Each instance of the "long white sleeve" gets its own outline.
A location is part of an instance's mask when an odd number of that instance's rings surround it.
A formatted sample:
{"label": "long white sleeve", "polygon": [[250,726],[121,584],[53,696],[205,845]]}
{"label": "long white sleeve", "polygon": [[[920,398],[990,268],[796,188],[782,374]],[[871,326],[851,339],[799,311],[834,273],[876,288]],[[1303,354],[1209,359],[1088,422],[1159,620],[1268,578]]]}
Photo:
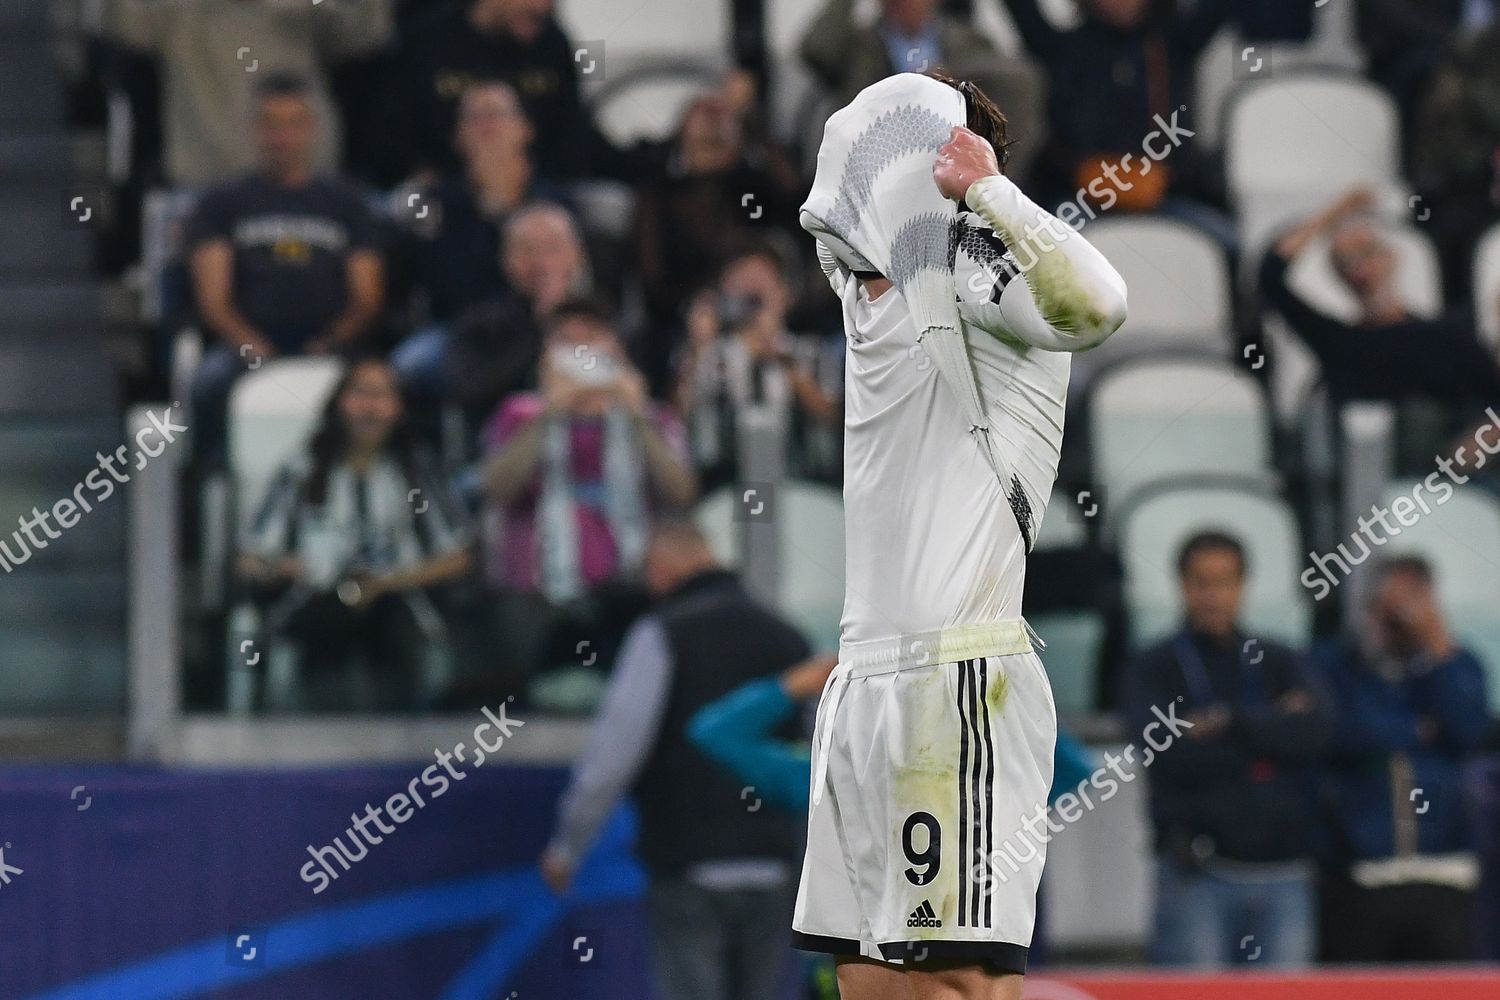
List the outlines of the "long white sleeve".
{"label": "long white sleeve", "polygon": [[1123,279],[1103,255],[1074,230],[1030,199],[1007,177],[993,176],[971,184],[965,199],[971,209],[997,233],[1009,251],[1023,280],[1005,283],[997,301],[971,303],[960,285],[961,311],[967,321],[1002,339],[1016,339],[1042,350],[1068,352],[1086,350],[1099,344],[1119,328],[1126,316],[1126,289]]}

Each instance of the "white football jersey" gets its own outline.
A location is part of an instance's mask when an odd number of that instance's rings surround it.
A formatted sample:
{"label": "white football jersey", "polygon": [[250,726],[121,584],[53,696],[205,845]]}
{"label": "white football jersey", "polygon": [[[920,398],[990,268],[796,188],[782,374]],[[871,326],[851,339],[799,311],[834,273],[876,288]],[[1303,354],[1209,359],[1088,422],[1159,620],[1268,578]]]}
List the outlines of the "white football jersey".
{"label": "white football jersey", "polygon": [[924,353],[906,305],[894,287],[872,302],[860,281],[841,268],[828,276],[842,298],[847,340],[845,406],[846,597],[841,626],[842,646],[1020,618],[1026,553],[1039,530],[1058,467],[1071,355],[1031,345],[1057,340],[1000,239],[978,215],[961,212],[956,284],[966,339],[1007,482],[1000,481],[973,438],[959,401]]}

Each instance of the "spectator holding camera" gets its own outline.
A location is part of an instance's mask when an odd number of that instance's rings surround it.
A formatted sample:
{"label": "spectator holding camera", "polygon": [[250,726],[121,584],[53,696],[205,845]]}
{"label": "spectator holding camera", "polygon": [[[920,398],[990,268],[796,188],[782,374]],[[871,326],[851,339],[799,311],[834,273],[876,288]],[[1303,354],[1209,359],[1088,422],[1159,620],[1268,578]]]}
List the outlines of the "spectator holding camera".
{"label": "spectator holding camera", "polygon": [[[418,682],[427,638],[438,624],[437,613],[424,591],[463,576],[473,563],[468,529],[446,491],[412,443],[394,370],[381,360],[356,361],[336,386],[306,452],[279,472],[243,546],[237,568],[241,581],[268,599],[267,630],[294,639],[301,647],[306,683],[303,708],[342,711],[360,707],[407,712],[418,707]],[[358,660],[371,693],[368,705],[360,705],[346,692],[344,666]]]}
{"label": "spectator holding camera", "polygon": [[317,173],[314,158],[317,123],[307,84],[294,76],[265,77],[260,87],[256,122],[261,162],[256,172],[205,194],[188,226],[189,263],[197,313],[214,347],[207,352],[194,385],[198,431],[213,442],[222,434],[224,404],[231,384],[245,368],[285,355],[326,355],[353,350],[374,330],[384,298],[384,273],[372,216],[359,192],[341,180]]}
{"label": "spectator holding camera", "polygon": [[558,307],[548,320],[539,368],[540,391],[513,394],[501,403],[485,432],[487,452],[479,470],[496,529],[489,554],[489,578],[508,596],[506,617],[513,618],[507,632],[520,644],[528,631],[539,656],[549,623],[570,605],[589,598],[607,584],[634,580],[640,572],[651,516],[657,509],[686,507],[696,496],[697,487],[680,424],[669,408],[650,399],[643,376],[630,363],[610,316],[594,304],[577,300]]}
{"label": "spectator holding camera", "polygon": [[1177,564],[1186,620],[1177,635],[1143,652],[1131,669],[1127,701],[1133,731],[1144,732],[1164,710],[1183,719],[1181,738],[1158,754],[1149,776],[1157,858],[1155,960],[1165,964],[1211,967],[1249,960],[1242,943],[1251,936],[1257,944],[1256,964],[1271,966],[1306,966],[1314,960],[1315,933],[1312,843],[1314,824],[1313,766],[1326,738],[1328,718],[1296,654],[1282,645],[1248,635],[1238,623],[1247,571],[1243,545],[1232,536],[1211,530],[1194,535],[1183,545]]}
{"label": "spectator holding camera", "polygon": [[1389,558],[1376,568],[1365,626],[1358,635],[1329,642],[1313,652],[1337,712],[1328,761],[1328,807],[1335,840],[1332,868],[1324,882],[1324,958],[1333,961],[1464,961],[1475,957],[1475,890],[1481,874],[1471,841],[1461,787],[1461,768],[1490,732],[1484,671],[1477,659],[1453,639],[1438,605],[1432,568],[1418,556]]}
{"label": "spectator holding camera", "polygon": [[[800,239],[795,207],[803,195],[802,181],[773,146],[756,140],[746,75],[730,73],[717,89],[701,94],[687,106],[678,129],[654,169],[638,190],[634,223],[634,252],[652,325],[660,330],[679,328],[690,296],[713,282],[729,248],[782,233]],[[652,385],[664,385],[668,377],[669,345],[659,341],[656,351],[644,360]]]}
{"label": "spectator holding camera", "polygon": [[842,421],[842,339],[794,335],[786,329],[791,296],[780,255],[767,243],[739,251],[723,268],[716,288],[698,295],[688,313],[688,339],[679,365],[677,402],[688,423],[693,456],[706,490],[741,478],[740,458],[744,433],[768,433],[777,439],[776,453],[785,455],[785,473],[802,478],[837,478],[840,464],[839,444]]}

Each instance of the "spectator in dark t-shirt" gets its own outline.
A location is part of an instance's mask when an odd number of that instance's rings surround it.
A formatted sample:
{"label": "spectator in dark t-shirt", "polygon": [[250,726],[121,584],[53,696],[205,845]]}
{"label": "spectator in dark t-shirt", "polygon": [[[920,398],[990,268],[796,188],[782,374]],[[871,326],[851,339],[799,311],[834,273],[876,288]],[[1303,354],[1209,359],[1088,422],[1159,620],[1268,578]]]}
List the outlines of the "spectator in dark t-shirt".
{"label": "spectator in dark t-shirt", "polygon": [[552,0],[444,0],[426,16],[415,21],[396,52],[392,95],[379,105],[380,124],[377,134],[387,137],[380,166],[387,180],[396,180],[419,170],[450,170],[458,165],[452,141],[460,96],[474,80],[500,79],[513,85],[531,122],[543,123],[534,148],[538,172],[544,176],[567,177],[600,173],[598,165],[590,162],[592,152],[604,151],[580,97],[575,47],[552,16]]}
{"label": "spectator in dark t-shirt", "polygon": [[201,442],[214,443],[222,429],[224,401],[232,381],[245,368],[283,355],[328,354],[351,349],[369,334],[382,307],[384,276],[371,216],[358,192],[338,179],[314,176],[311,163],[317,128],[306,85],[296,77],[269,77],[260,87],[257,127],[262,163],[258,172],[206,193],[187,228],[196,313],[212,346],[199,373],[194,391]]}
{"label": "spectator in dark t-shirt", "polygon": [[[1469,318],[1424,319],[1413,315],[1401,300],[1396,283],[1397,260],[1394,252],[1368,220],[1357,217],[1374,202],[1368,191],[1355,190],[1334,205],[1286,233],[1265,256],[1260,275],[1263,296],[1315,354],[1334,399],[1370,399],[1395,401],[1417,397],[1455,404],[1500,398],[1500,362],[1479,343]],[[1286,278],[1292,263],[1315,239],[1330,236],[1333,268],[1359,304],[1359,320],[1352,324],[1319,310],[1291,289]]]}

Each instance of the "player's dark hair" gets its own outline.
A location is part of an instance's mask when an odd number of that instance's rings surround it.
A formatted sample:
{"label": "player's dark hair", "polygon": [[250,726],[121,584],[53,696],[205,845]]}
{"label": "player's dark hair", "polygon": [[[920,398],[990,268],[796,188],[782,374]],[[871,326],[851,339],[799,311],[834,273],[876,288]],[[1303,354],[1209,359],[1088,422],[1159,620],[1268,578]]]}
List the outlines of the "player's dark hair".
{"label": "player's dark hair", "polygon": [[1235,537],[1223,531],[1213,530],[1205,530],[1197,533],[1188,538],[1179,551],[1177,562],[1179,577],[1184,576],[1192,560],[1201,553],[1212,551],[1227,551],[1233,553],[1237,560],[1241,579],[1246,576],[1248,565],[1247,557],[1243,544]]}
{"label": "player's dark hair", "polygon": [[966,127],[988,141],[995,151],[998,163],[1003,174],[1009,157],[1008,147],[1013,143],[1008,136],[1008,119],[989,96],[976,84],[971,81],[957,79],[941,69],[930,70],[926,75],[957,90],[964,97],[966,110]]}
{"label": "player's dark hair", "polygon": [[1388,557],[1379,561],[1375,566],[1375,578],[1382,581],[1393,575],[1401,574],[1412,576],[1425,585],[1430,587],[1434,582],[1435,576],[1430,562],[1424,557],[1414,554],[1404,554]]}

